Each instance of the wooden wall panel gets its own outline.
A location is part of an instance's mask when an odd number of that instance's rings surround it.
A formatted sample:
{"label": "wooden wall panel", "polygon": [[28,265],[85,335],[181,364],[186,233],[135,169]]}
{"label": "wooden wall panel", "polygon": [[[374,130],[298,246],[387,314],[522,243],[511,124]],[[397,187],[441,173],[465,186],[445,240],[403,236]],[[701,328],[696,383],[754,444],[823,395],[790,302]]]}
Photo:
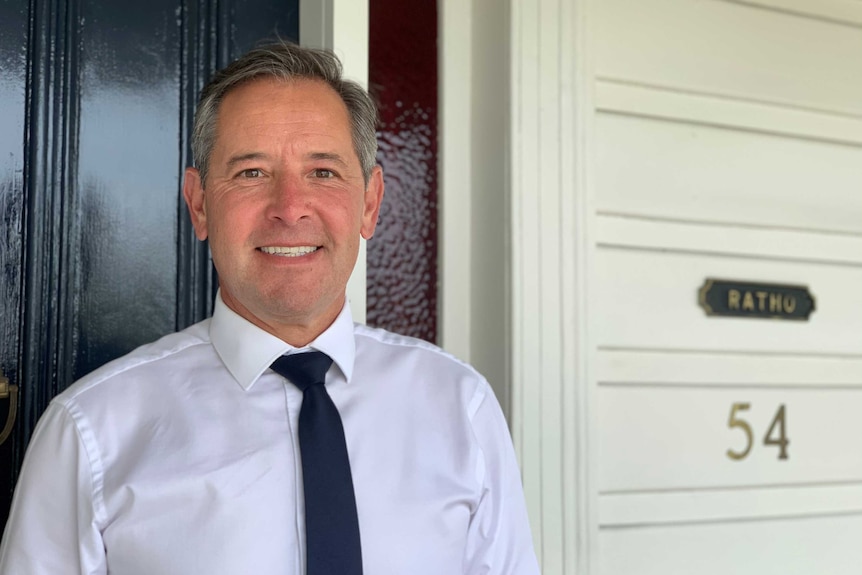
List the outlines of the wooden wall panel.
{"label": "wooden wall panel", "polygon": [[[599,426],[597,430],[599,446],[598,485],[600,492],[621,492],[681,489],[721,489],[729,487],[827,484],[862,480],[862,384],[855,388],[826,391],[815,386],[757,389],[743,385],[723,385],[696,387],[645,385],[600,386],[597,405]],[[783,405],[786,444],[783,459],[779,445],[765,444],[765,437]],[[729,425],[732,410],[735,420],[743,422],[732,429]],[[751,442],[747,440],[743,425],[748,425],[752,433]],[[740,455],[749,451],[742,459],[732,459],[727,451]],[[777,425],[770,437],[777,441],[780,437]],[[748,405],[747,409],[733,409],[734,404]],[[757,383],[753,372],[751,384]]]}
{"label": "wooden wall panel", "polygon": [[725,0],[725,1],[773,10],[790,14],[809,17],[835,23],[849,25],[862,25],[862,9],[857,0]]}
{"label": "wooden wall panel", "polygon": [[661,575],[676,574],[723,575],[741,573],[795,575],[827,574],[832,575],[857,575],[862,564],[862,514],[790,520],[731,523],[683,524],[673,526],[642,528],[602,529],[599,536],[599,568],[596,572],[601,575]]}
{"label": "wooden wall panel", "polygon": [[753,132],[611,114],[598,114],[596,120],[596,207],[600,212],[703,222],[730,222],[754,225],[862,234],[862,147],[785,137]]}
{"label": "wooden wall panel", "polygon": [[[591,489],[596,513],[591,574],[858,573],[862,565],[862,403],[862,141],[862,3],[837,0],[605,0],[592,3],[592,118],[587,130],[590,217],[586,229],[574,231],[589,244],[588,322],[591,426]],[[708,278],[808,286],[817,303],[809,322],[708,317],[698,304],[698,290]],[[787,459],[764,440],[780,409],[784,416]],[[727,456],[748,444],[743,425],[729,426],[735,405],[736,419],[751,427],[751,450],[739,460]]]}
{"label": "wooden wall panel", "polygon": [[[749,353],[820,355],[862,358],[862,267],[776,261],[758,258],[714,256],[708,254],[612,248],[599,248],[595,263],[595,309],[597,316],[595,342],[601,349],[642,349],[688,351],[742,351]],[[712,278],[808,286],[817,302],[809,321],[798,321],[708,317],[698,305],[698,291],[707,278]]]}
{"label": "wooden wall panel", "polygon": [[596,377],[599,382],[606,383],[707,384],[752,385],[755,380],[757,387],[813,385],[826,389],[852,387],[862,385],[862,357],[821,357],[801,354],[793,355],[764,355],[747,353],[743,350],[738,353],[715,353],[707,352],[667,353],[659,351],[602,350],[596,356],[594,364]]}
{"label": "wooden wall panel", "polygon": [[640,85],[624,80],[603,79],[596,82],[596,108],[601,111],[630,115],[648,117],[720,127],[854,145],[862,144],[862,118],[819,111],[781,106],[753,101],[736,99],[702,93],[681,92],[672,88]]}
{"label": "wooden wall panel", "polygon": [[792,229],[781,229],[735,224],[717,224],[705,225],[689,221],[672,221],[649,218],[631,217],[621,214],[604,214],[597,217],[595,238],[598,246],[605,248],[626,248],[644,250],[776,260],[803,263],[827,264],[845,267],[862,267],[862,235],[814,232]]}
{"label": "wooden wall panel", "polygon": [[703,490],[654,491],[619,493],[603,493],[600,498],[600,526],[605,527],[631,527],[688,523],[743,521],[770,519],[844,515],[850,513],[862,514],[862,481],[849,482],[834,482],[817,485],[793,486],[743,487]]}
{"label": "wooden wall panel", "polygon": [[[845,66],[835,64],[857,61],[862,48],[862,35],[857,19],[862,9],[853,2],[843,3],[851,15],[845,23],[765,8],[771,7],[719,1],[645,0],[634,2],[623,0],[606,0],[595,3],[596,72],[598,77],[617,79],[699,93],[706,93],[843,114],[862,115],[862,74],[850,74]],[[840,12],[832,12],[836,19],[841,18]],[[811,0],[806,4],[813,6],[818,2]]]}
{"label": "wooden wall panel", "polygon": [[[862,111],[862,3],[837,0],[606,0],[590,2],[512,2],[512,354],[514,427],[544,572],[634,575],[645,573],[858,573],[862,560],[858,546],[862,529],[862,425],[855,416],[862,407]],[[698,289],[710,278],[809,286],[818,308],[807,322],[708,317],[698,305]],[[741,416],[752,425],[755,445],[745,461],[732,461],[725,453],[745,438],[727,422],[734,403],[751,405]],[[785,406],[789,460],[778,461],[779,449],[762,441],[780,405]]]}

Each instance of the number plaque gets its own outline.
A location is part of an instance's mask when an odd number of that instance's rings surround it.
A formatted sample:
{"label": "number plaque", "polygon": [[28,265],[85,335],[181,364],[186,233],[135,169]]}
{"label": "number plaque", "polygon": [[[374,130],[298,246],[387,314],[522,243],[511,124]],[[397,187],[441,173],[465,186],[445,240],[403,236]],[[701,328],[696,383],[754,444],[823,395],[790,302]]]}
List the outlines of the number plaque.
{"label": "number plaque", "polygon": [[806,286],[799,286],[722,280],[709,278],[699,291],[699,303],[708,316],[724,316],[769,319],[808,320],[810,315],[815,309],[815,300]]}
{"label": "number plaque", "polygon": [[[749,423],[740,416],[739,412],[746,411],[751,407],[749,403],[734,403],[731,408],[728,424],[729,429],[738,428],[743,432],[746,438],[745,446],[741,451],[727,450],[727,456],[731,459],[737,461],[744,459],[749,455],[753,445],[753,432]],[[781,403],[763,439],[763,446],[779,446],[778,460],[788,460],[787,446],[790,442],[786,434],[785,405]]]}

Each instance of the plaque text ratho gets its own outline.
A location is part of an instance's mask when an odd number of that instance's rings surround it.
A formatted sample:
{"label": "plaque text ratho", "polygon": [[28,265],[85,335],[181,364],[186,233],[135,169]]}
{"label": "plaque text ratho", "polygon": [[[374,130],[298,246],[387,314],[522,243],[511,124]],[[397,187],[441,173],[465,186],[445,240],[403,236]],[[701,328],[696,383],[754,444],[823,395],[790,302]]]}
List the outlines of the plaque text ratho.
{"label": "plaque text ratho", "polygon": [[781,319],[806,321],[815,309],[815,301],[807,286],[748,282],[708,278],[699,291],[699,303],[708,316],[724,316],[769,319]]}

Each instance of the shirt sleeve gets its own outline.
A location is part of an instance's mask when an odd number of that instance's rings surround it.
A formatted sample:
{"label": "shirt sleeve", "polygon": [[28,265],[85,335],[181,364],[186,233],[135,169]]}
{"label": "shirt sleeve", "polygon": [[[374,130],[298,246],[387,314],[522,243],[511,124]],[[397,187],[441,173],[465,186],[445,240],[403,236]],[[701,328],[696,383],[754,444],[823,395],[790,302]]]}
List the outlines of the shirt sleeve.
{"label": "shirt sleeve", "polygon": [[508,428],[501,409],[490,387],[485,383],[484,395],[472,420],[473,429],[482,453],[478,473],[482,487],[479,503],[471,518],[465,552],[464,575],[539,575],[539,569],[533,545],[520,475]]}
{"label": "shirt sleeve", "polygon": [[18,482],[0,550],[0,575],[103,575],[107,573],[104,545],[97,524],[94,503],[94,467],[99,463],[88,456],[87,447],[82,440],[79,428],[64,406],[56,402],[50,404],[37,426],[27,451]]}

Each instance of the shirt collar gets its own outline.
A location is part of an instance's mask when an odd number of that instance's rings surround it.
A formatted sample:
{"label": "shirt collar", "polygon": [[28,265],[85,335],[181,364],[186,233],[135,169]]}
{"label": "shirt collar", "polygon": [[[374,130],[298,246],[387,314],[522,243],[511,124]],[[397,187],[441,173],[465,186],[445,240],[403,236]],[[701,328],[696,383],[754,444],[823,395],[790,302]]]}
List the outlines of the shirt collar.
{"label": "shirt collar", "polygon": [[216,297],[213,316],[210,326],[210,336],[213,346],[228,370],[241,387],[248,390],[279,356],[314,349],[325,353],[331,357],[349,383],[351,379],[355,355],[354,327],[350,307],[346,301],[340,313],[329,327],[305,347],[296,348],[253,324],[230,309],[223,301],[219,292]]}

